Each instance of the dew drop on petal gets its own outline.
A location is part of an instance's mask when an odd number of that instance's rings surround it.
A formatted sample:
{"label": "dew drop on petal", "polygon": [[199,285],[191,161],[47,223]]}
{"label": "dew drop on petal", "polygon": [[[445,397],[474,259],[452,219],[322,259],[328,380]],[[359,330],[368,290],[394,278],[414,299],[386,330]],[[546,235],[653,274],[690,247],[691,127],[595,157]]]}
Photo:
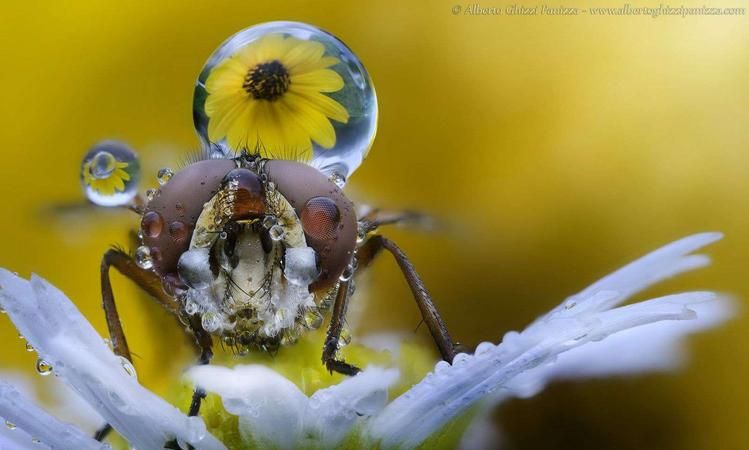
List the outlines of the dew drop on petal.
{"label": "dew drop on petal", "polygon": [[135,256],[135,260],[138,267],[145,270],[149,270],[153,268],[153,261],[150,249],[146,246],[140,246],[136,249]]}
{"label": "dew drop on petal", "polygon": [[35,350],[33,346],[29,343],[27,342],[25,346],[26,351],[29,352],[34,352]]}
{"label": "dew drop on petal", "polygon": [[120,362],[123,369],[127,375],[133,378],[137,378],[137,373],[135,368],[131,362],[126,358],[120,356]]}
{"label": "dew drop on petal", "polygon": [[173,170],[169,168],[161,168],[157,173],[157,180],[160,186],[161,185],[165,185],[171,179],[174,174]]}
{"label": "dew drop on petal", "polygon": [[14,430],[17,428],[15,424],[7,420],[5,422],[6,427],[10,430]]}
{"label": "dew drop on petal", "polygon": [[164,225],[164,221],[160,213],[153,211],[147,211],[144,215],[141,221],[141,228],[144,235],[153,238],[157,238],[161,233],[162,229]]}
{"label": "dew drop on petal", "polygon": [[137,187],[140,176],[140,168],[137,156],[133,150],[125,144],[117,141],[104,141],[97,144],[88,151],[81,162],[80,178],[85,195],[95,205],[110,207],[121,206],[131,203],[137,192]]}
{"label": "dew drop on petal", "polygon": [[46,376],[50,375],[53,371],[53,366],[45,360],[41,358],[36,360],[35,369],[39,375]]}

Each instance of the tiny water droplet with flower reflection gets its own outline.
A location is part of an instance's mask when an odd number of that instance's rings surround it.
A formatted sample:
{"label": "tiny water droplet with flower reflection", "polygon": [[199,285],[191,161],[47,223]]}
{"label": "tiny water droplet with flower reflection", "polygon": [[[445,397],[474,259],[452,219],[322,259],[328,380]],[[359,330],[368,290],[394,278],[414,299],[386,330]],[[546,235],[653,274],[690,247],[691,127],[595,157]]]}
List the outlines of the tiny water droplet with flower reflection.
{"label": "tiny water droplet with flower reflection", "polygon": [[157,180],[160,186],[161,185],[165,185],[171,179],[174,174],[173,170],[169,168],[163,168],[158,171],[157,176]]}
{"label": "tiny water droplet with flower reflection", "polygon": [[53,371],[52,365],[45,360],[41,358],[36,360],[35,369],[39,375],[46,376],[50,375]]}
{"label": "tiny water droplet with flower reflection", "polygon": [[131,202],[137,193],[137,187],[140,175],[140,169],[137,156],[133,150],[125,144],[117,141],[104,141],[97,144],[86,153],[81,164],[80,179],[87,198],[96,205],[108,207],[122,206]]}

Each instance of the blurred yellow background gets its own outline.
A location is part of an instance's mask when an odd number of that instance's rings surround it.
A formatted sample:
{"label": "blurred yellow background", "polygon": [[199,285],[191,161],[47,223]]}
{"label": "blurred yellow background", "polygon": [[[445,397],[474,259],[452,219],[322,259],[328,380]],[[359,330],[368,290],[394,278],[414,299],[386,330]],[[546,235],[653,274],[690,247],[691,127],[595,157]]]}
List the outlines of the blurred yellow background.
{"label": "blurred yellow background", "polygon": [[[19,2],[3,4],[0,32],[3,60],[0,120],[3,140],[0,179],[4,205],[0,265],[23,274],[39,273],[64,290],[103,334],[106,329],[100,306],[99,262],[108,245],[128,242],[128,231],[139,223],[135,214],[99,210],[82,216],[50,214],[48,206],[82,200],[78,177],[80,158],[93,143],[104,138],[122,139],[138,149],[144,169],[141,190],[154,186],[157,168],[177,165],[178,160],[198,145],[191,118],[192,86],[206,58],[226,37],[247,26],[270,20],[298,20],[326,28],[347,43],[363,60],[377,88],[380,106],[379,132],[369,157],[346,188],[356,201],[387,207],[416,208],[434,215],[448,225],[443,231],[426,233],[402,229],[385,230],[414,260],[442,311],[454,337],[471,345],[519,328],[598,277],[664,243],[697,231],[724,230],[727,238],[709,250],[715,260],[713,267],[661,285],[647,294],[688,289],[716,289],[749,299],[749,208],[749,17],[476,17],[451,14],[456,0],[411,2]],[[749,449],[749,321],[744,314],[723,328],[691,339],[692,362],[683,373],[556,385],[532,400],[515,401],[497,413],[510,449]],[[160,391],[190,356],[190,349],[174,321],[116,274],[115,288],[141,380]],[[364,297],[369,299],[359,334],[394,329],[412,333],[420,318],[394,263],[383,257],[373,268]],[[0,318],[0,369],[33,373],[34,354],[27,353],[7,318]],[[502,8],[514,2],[486,1],[481,6]],[[720,6],[749,6],[746,1],[729,0]],[[415,334],[428,343],[424,327]],[[598,6],[622,6],[613,1]]]}

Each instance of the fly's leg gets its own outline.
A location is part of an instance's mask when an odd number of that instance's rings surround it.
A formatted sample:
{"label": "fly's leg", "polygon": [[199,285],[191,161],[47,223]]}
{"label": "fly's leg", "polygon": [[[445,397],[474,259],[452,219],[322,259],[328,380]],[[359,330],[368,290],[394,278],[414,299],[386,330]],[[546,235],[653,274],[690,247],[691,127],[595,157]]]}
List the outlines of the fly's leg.
{"label": "fly's leg", "polygon": [[360,269],[370,264],[383,248],[391,253],[396,260],[411,290],[425,324],[426,324],[435,343],[443,359],[451,364],[456,352],[456,347],[449,334],[446,326],[434,304],[430,295],[413,265],[405,254],[395,243],[380,235],[374,235],[362,244],[357,251],[357,258]]}
{"label": "fly's leg", "polygon": [[405,224],[410,224],[419,225],[426,228],[432,228],[435,224],[431,217],[419,212],[413,211],[394,211],[375,208],[370,211],[358,220],[360,232],[365,235],[374,231],[381,226],[394,224],[398,225]]}
{"label": "fly's leg", "polygon": [[[166,294],[161,287],[161,278],[153,272],[140,268],[129,254],[119,249],[111,248],[103,255],[101,266],[101,285],[103,306],[114,353],[127,359],[132,363],[132,359],[116,306],[109,275],[109,270],[112,266],[123,275],[131,280],[154,298],[171,313],[178,315],[180,311],[180,306],[177,300]],[[211,338],[201,327],[198,319],[196,324],[192,319],[190,323],[202,352],[201,361],[209,361],[211,354]],[[95,438],[100,441],[105,439],[112,427],[108,424],[96,431]],[[196,414],[200,403],[198,399],[195,409]],[[193,395],[193,404],[195,402],[196,395]],[[206,394],[202,394],[201,399]],[[191,403],[191,412],[193,408]]]}
{"label": "fly's leg", "polygon": [[[201,350],[200,356],[198,362],[199,365],[209,365],[213,355],[212,348],[212,339],[209,333],[204,330],[199,317],[197,316],[193,316],[189,319],[189,323],[197,342],[198,346]],[[188,416],[197,416],[199,412],[202,400],[206,397],[206,392],[198,386],[196,385],[192,398],[188,414]]]}
{"label": "fly's leg", "polygon": [[350,280],[340,282],[334,303],[332,315],[325,342],[323,347],[322,362],[331,373],[335,371],[342,374],[352,376],[360,372],[359,368],[336,358],[341,333],[344,323],[350,295]]}

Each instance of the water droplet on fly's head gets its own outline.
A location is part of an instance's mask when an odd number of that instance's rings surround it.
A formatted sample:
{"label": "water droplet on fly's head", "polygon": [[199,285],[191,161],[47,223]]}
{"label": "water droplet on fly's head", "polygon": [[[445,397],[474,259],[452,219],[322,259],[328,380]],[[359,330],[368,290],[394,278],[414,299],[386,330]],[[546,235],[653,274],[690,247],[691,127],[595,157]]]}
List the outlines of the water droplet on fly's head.
{"label": "water droplet on fly's head", "polygon": [[115,141],[105,141],[95,145],[84,157],[81,164],[80,178],[86,196],[92,203],[102,206],[112,207],[125,205],[131,202],[135,196],[140,175],[140,166],[135,152],[123,143]]}
{"label": "water droplet on fly's head", "polygon": [[43,359],[39,358],[36,362],[35,367],[38,374],[44,376],[50,375],[53,371],[53,369],[52,365]]}
{"label": "water droplet on fly's head", "polygon": [[157,176],[157,180],[159,184],[160,185],[165,185],[171,179],[174,174],[173,170],[169,168],[163,168],[158,171]]}
{"label": "water droplet on fly's head", "polygon": [[[200,73],[195,86],[193,101],[193,115],[197,132],[206,145],[216,144],[232,154],[246,148],[259,149],[260,155],[266,157],[283,152],[291,143],[282,136],[292,136],[298,156],[329,176],[338,171],[346,179],[361,164],[373,142],[377,123],[377,99],[371,79],[358,57],[341,41],[334,36],[318,28],[299,22],[271,22],[250,27],[229,38],[210,57]],[[267,119],[248,120],[248,115],[234,114],[231,105],[250,105],[261,101],[267,106],[260,114],[267,115]],[[311,88],[310,96],[297,96],[294,78],[316,74],[320,72],[321,82]],[[309,60],[305,67],[300,67],[294,59],[296,54],[305,54]],[[231,67],[237,68],[247,76],[231,78]],[[312,119],[320,119],[312,129],[303,125]],[[227,126],[208,126],[213,121]],[[316,96],[326,101],[311,101]],[[303,111],[298,118],[293,111]],[[283,108],[284,104],[291,104],[292,108]],[[232,98],[234,103],[221,99]]]}
{"label": "water droplet on fly's head", "polygon": [[360,227],[358,230],[357,235],[357,239],[356,237],[357,244],[359,244],[363,243],[366,239],[368,234],[364,227]]}
{"label": "water droplet on fly's head", "polygon": [[340,173],[338,172],[334,172],[330,175],[329,180],[331,181],[338,187],[342,189],[345,186],[346,182],[346,177]]}
{"label": "water droplet on fly's head", "polygon": [[141,246],[136,249],[135,258],[136,263],[141,269],[150,270],[153,266],[153,261],[150,250],[147,246]]}
{"label": "water droplet on fly's head", "polygon": [[227,239],[228,235],[225,231],[221,231],[219,234],[219,238],[223,240]]}
{"label": "water droplet on fly's head", "polygon": [[153,200],[156,196],[158,192],[156,189],[149,189],[145,191],[146,200],[149,202]]}
{"label": "water droplet on fly's head", "polygon": [[156,238],[160,235],[162,230],[164,226],[164,221],[162,217],[158,212],[154,211],[147,211],[143,216],[141,222],[141,229],[144,235],[149,237]]}
{"label": "water droplet on fly's head", "polygon": [[343,272],[341,274],[339,278],[340,281],[349,281],[352,277],[355,271],[355,267],[352,263],[348,265],[347,265]]}
{"label": "water droplet on fly's head", "polygon": [[197,313],[199,310],[197,303],[191,300],[189,300],[185,302],[184,309],[185,313],[189,315],[193,315]]}
{"label": "water droplet on fly's head", "polygon": [[10,430],[14,430],[17,428],[15,424],[7,420],[5,422],[6,427]]}
{"label": "water droplet on fly's head", "polygon": [[323,317],[318,311],[313,309],[306,312],[304,316],[304,321],[306,326],[311,329],[317,329],[322,325],[323,321]]}
{"label": "water droplet on fly's head", "polygon": [[278,224],[274,224],[276,225],[271,226],[269,230],[269,234],[272,240],[277,241],[279,241],[283,239],[286,233],[285,229],[280,225]]}
{"label": "water droplet on fly's head", "polygon": [[221,320],[218,315],[212,312],[208,312],[203,315],[201,319],[201,323],[205,331],[212,333],[218,330],[221,324]]}
{"label": "water droplet on fly's head", "polygon": [[274,225],[278,222],[277,221],[276,217],[271,215],[268,215],[263,218],[262,225],[265,229],[269,229]]}

